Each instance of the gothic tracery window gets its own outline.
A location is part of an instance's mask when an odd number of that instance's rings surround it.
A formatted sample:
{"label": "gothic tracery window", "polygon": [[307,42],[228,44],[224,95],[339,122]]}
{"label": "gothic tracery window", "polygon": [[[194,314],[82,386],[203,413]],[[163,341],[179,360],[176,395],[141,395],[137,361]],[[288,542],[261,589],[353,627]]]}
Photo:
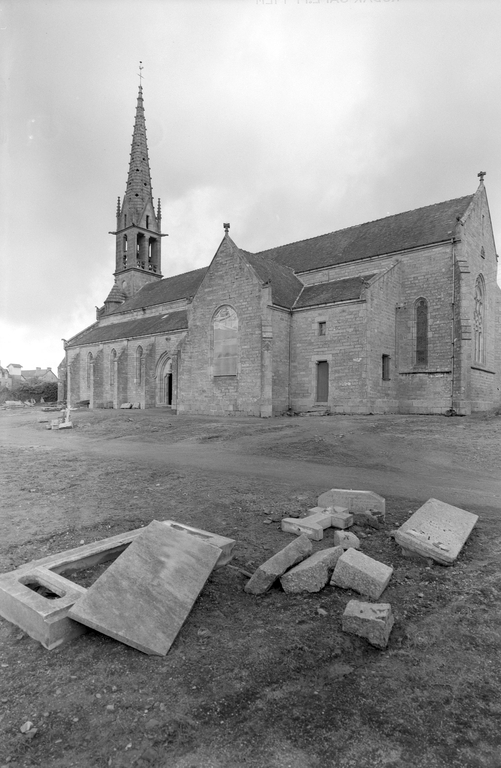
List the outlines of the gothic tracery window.
{"label": "gothic tracery window", "polygon": [[484,281],[482,275],[478,275],[475,286],[473,323],[474,337],[474,362],[478,364],[485,365],[484,323],[485,287]]}
{"label": "gothic tracery window", "polygon": [[238,350],[238,319],[235,310],[228,306],[222,306],[215,314],[213,320],[213,376],[237,375]]}
{"label": "gothic tracery window", "polygon": [[415,308],[415,362],[417,366],[426,366],[428,363],[428,303],[426,299],[421,297],[416,301]]}

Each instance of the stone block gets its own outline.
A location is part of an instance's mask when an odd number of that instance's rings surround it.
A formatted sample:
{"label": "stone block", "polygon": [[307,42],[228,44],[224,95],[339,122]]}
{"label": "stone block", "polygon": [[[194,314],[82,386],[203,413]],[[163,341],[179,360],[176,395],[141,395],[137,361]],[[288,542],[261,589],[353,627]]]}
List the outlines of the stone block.
{"label": "stone block", "polygon": [[462,509],[450,505],[436,499],[431,498],[410,517],[394,534],[395,541],[404,549],[433,560],[444,565],[449,565],[455,561],[478,520],[478,516]]}
{"label": "stone block", "polygon": [[337,562],[331,581],[331,585],[347,589],[352,589],[375,600],[379,598],[387,586],[393,572],[393,568],[373,559],[353,548],[348,548]]}
{"label": "stone block", "polygon": [[339,557],[343,554],[343,548],[339,546],[335,546],[315,553],[288,571],[280,578],[281,584],[285,592],[290,593],[313,592],[318,592],[326,585]]}
{"label": "stone block", "polygon": [[318,505],[324,507],[339,506],[347,508],[350,513],[363,512],[371,510],[374,516],[384,520],[385,516],[385,499],[374,492],[362,490],[344,489],[332,489],[319,496],[317,501]]}
{"label": "stone block", "polygon": [[59,430],[66,429],[72,429],[73,427],[73,425],[71,421],[65,421],[59,425]]}
{"label": "stone block", "polygon": [[329,507],[326,511],[330,513],[331,521],[331,526],[335,528],[341,529],[345,529],[351,527],[354,522],[354,517],[346,508],[338,507]]}
{"label": "stone block", "polygon": [[132,409],[140,409],[141,407],[141,406],[140,402],[135,402],[133,403],[132,404]]}
{"label": "stone block", "polygon": [[350,532],[342,530],[336,530],[334,534],[334,546],[341,546],[345,550],[350,549],[348,548],[360,549],[360,541],[358,537],[354,534]]}
{"label": "stone block", "polygon": [[132,407],[132,403],[131,403],[125,402],[127,403],[123,403],[120,405],[120,409],[131,409]]}
{"label": "stone block", "polygon": [[295,518],[283,518],[281,521],[281,528],[284,532],[293,533],[299,536],[304,535],[313,540],[318,541],[323,540],[323,527],[317,523],[310,523],[306,522],[307,518],[303,518],[299,519]]}
{"label": "stone block", "polygon": [[169,650],[219,557],[220,551],[199,538],[174,529],[154,520],[142,532],[94,583],[69,611],[69,616],[73,619],[148,654],[165,655]]}
{"label": "stone block", "polygon": [[300,519],[299,522],[305,524],[311,524],[320,525],[322,528],[324,530],[331,527],[331,515],[330,510],[320,509],[318,511],[305,517]]}
{"label": "stone block", "polygon": [[262,594],[269,590],[275,581],[289,569],[309,556],[312,551],[312,544],[309,538],[303,534],[277,553],[258,568],[245,586],[245,591],[252,594]]}
{"label": "stone block", "polygon": [[389,603],[369,603],[356,600],[351,600],[347,605],[342,618],[342,630],[349,633],[355,634],[366,639],[373,645],[380,648],[386,648],[394,622],[391,606]]}

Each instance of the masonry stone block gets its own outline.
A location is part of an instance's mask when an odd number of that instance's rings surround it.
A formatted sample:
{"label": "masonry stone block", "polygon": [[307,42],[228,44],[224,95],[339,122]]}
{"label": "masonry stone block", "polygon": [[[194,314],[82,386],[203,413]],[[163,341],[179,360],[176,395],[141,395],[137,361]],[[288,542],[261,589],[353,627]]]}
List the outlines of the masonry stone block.
{"label": "masonry stone block", "polygon": [[341,506],[347,508],[350,513],[359,512],[372,511],[373,515],[384,520],[385,514],[385,499],[373,491],[346,489],[332,489],[318,496],[317,504],[325,508],[333,506]]}
{"label": "masonry stone block", "polygon": [[348,548],[360,549],[360,541],[358,537],[354,534],[350,532],[343,530],[336,530],[334,534],[334,546],[341,546],[345,550],[350,549]]}
{"label": "masonry stone block", "polygon": [[352,589],[375,600],[379,598],[388,584],[393,572],[393,568],[373,559],[353,548],[348,548],[338,560],[330,584],[346,589]]}
{"label": "masonry stone block", "polygon": [[327,583],[332,572],[339,558],[343,553],[343,548],[339,546],[335,546],[315,553],[288,571],[280,578],[281,584],[285,592],[289,593],[316,592],[320,591]]}
{"label": "masonry stone block", "polygon": [[355,634],[366,639],[373,645],[380,648],[386,648],[394,622],[391,606],[389,603],[369,603],[356,600],[351,600],[347,605],[342,618],[342,630],[349,633]]}
{"label": "masonry stone block", "polygon": [[309,518],[303,518],[299,519],[295,518],[283,518],[281,522],[281,527],[284,532],[293,533],[299,536],[304,535],[313,540],[318,541],[322,540],[324,528],[319,523],[313,522],[307,522]]}
{"label": "masonry stone block", "polygon": [[278,552],[271,558],[261,565],[255,572],[244,588],[246,592],[257,595],[262,594],[269,590],[275,581],[281,576],[290,568],[303,560],[312,553],[312,544],[310,540],[306,535],[302,534],[295,540]]}

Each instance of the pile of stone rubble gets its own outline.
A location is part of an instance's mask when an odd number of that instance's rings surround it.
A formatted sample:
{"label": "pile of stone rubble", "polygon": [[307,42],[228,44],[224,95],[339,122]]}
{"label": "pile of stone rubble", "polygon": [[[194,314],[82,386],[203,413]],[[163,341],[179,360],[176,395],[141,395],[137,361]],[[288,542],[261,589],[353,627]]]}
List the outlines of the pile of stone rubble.
{"label": "pile of stone rubble", "polygon": [[[299,537],[261,565],[255,572],[245,586],[246,592],[256,595],[265,594],[278,579],[286,593],[318,592],[328,584],[335,587],[354,590],[370,600],[378,601],[393,575],[393,567],[373,559],[362,552],[360,539],[353,533],[346,530],[356,523],[379,528],[385,519],[385,499],[373,492],[342,489],[333,489],[319,496],[317,505],[306,518],[283,518],[281,525],[283,531],[295,534]],[[457,557],[478,519],[476,515],[431,498],[393,534],[404,555],[413,555],[445,565],[451,564]],[[386,648],[394,622],[390,603],[376,603],[351,600],[346,607],[342,619],[342,630],[364,637],[374,646]],[[322,541],[326,528],[335,528],[333,546],[314,552],[312,541]]]}

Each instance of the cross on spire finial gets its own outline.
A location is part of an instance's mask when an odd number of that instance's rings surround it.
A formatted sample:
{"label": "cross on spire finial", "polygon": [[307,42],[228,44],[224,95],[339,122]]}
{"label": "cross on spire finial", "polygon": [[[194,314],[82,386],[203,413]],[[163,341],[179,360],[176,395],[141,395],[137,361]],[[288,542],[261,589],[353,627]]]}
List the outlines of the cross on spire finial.
{"label": "cross on spire finial", "polygon": [[143,79],[142,72],[143,68],[142,61],[140,61],[139,64],[139,76],[138,74],[140,81],[140,87],[142,87],[142,77]]}
{"label": "cross on spire finial", "polygon": [[486,175],[486,172],[482,171],[477,174],[477,175],[480,179],[480,181],[482,184],[484,180],[484,176]]}
{"label": "cross on spire finial", "polygon": [[230,224],[228,223],[224,223],[223,225],[225,233],[226,234],[228,234],[230,228]]}

